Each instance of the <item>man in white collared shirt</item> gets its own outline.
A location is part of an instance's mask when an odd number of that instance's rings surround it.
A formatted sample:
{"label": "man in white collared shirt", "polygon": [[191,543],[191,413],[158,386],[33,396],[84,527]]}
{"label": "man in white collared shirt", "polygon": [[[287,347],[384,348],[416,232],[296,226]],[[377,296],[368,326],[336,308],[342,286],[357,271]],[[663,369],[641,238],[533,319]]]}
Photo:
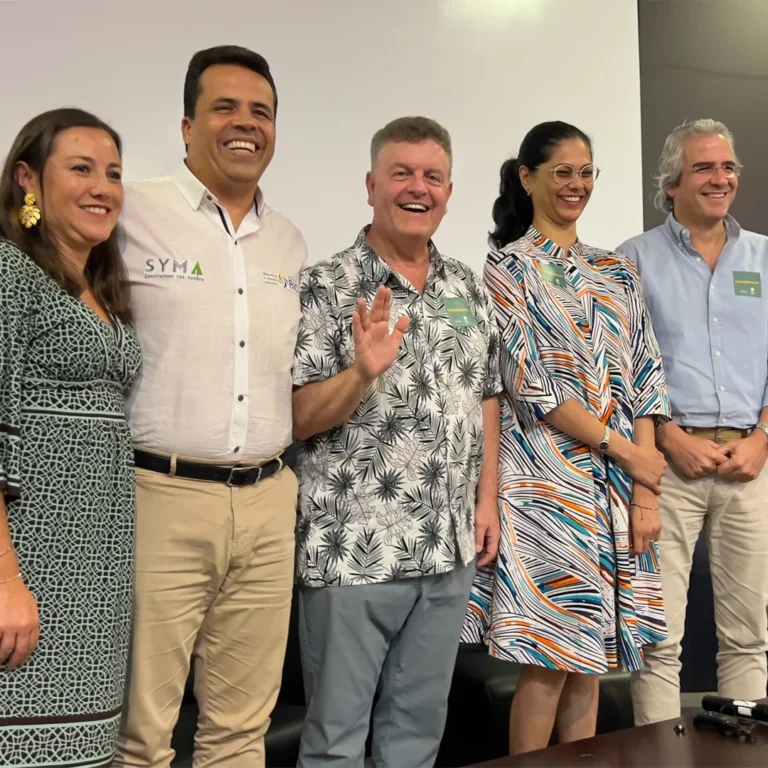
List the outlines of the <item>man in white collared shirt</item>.
{"label": "man in white collared shirt", "polygon": [[268,207],[258,184],[274,153],[277,96],[266,60],[243,47],[225,46],[198,52],[191,60],[185,84],[183,131],[187,160],[171,178],[130,184],[126,192],[123,253],[129,272],[136,326],[144,354],[143,372],[128,404],[137,464],[137,563],[135,619],[128,704],[116,765],[167,768],[174,756],[170,743],[192,657],[200,715],[195,746],[195,765],[237,768],[264,765],[263,737],[278,693],[287,634],[292,587],[297,482],[291,468],[291,368],[300,314],[298,276],[307,256],[303,237],[290,221]]}

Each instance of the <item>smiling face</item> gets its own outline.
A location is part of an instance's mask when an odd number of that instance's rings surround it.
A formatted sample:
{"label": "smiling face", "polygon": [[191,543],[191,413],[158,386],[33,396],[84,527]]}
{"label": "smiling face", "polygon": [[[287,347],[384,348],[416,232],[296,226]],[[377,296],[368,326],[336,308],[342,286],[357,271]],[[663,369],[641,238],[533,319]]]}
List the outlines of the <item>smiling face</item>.
{"label": "smiling face", "polygon": [[190,169],[213,192],[233,186],[253,186],[254,192],[263,173],[273,157],[276,139],[274,94],[268,81],[257,73],[238,65],[218,64],[209,67],[202,73],[194,117],[184,117],[182,124],[183,138],[188,147],[187,162]]}
{"label": "smiling face", "polygon": [[53,141],[52,150],[43,167],[42,178],[24,162],[16,166],[16,180],[25,191],[35,194],[48,232],[62,253],[88,253],[95,246],[107,240],[117,223],[123,202],[122,170],[119,152],[111,136],[101,128],[85,127],[73,127],[60,132]]}
{"label": "smiling face", "polygon": [[701,136],[694,135],[686,140],[683,149],[683,167],[679,183],[667,189],[667,193],[673,200],[675,218],[683,224],[691,223],[706,225],[722,221],[727,215],[738,188],[737,163],[733,150],[727,138],[721,135]]}
{"label": "smiling face", "polygon": [[579,139],[567,139],[556,146],[548,160],[533,171],[523,166],[520,170],[520,179],[525,189],[529,191],[536,216],[542,218],[560,228],[566,228],[573,225],[579,218],[591,196],[594,186],[594,170],[591,175],[589,170],[593,165],[592,154],[587,144]]}
{"label": "smiling face", "polygon": [[443,148],[433,139],[417,143],[389,142],[381,148],[373,170],[367,174],[368,203],[374,208],[372,231],[389,240],[406,238],[422,240],[426,244],[436,231],[447,210],[447,204],[452,191],[449,160]]}

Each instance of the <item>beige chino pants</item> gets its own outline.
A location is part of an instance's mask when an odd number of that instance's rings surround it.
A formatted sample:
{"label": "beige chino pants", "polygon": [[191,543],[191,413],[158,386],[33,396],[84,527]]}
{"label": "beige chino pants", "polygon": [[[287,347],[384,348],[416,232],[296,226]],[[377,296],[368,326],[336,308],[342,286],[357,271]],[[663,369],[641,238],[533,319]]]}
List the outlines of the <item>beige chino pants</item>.
{"label": "beige chino pants", "polygon": [[194,481],[137,469],[137,553],[134,625],[126,708],[115,766],[169,767],[174,756],[170,744],[192,658],[194,662],[194,691],[200,709],[194,759],[194,768],[254,768],[265,765],[263,740],[278,694],[287,638],[293,580],[297,482],[293,472],[288,468],[254,486],[231,488],[224,484]]}
{"label": "beige chino pants", "polygon": [[766,600],[768,596],[768,468],[767,464],[758,478],[748,483],[730,483],[713,474],[693,481],[683,478],[670,465],[663,479],[659,500],[662,528],[659,544],[664,605],[669,635],[667,640],[645,649],[646,667],[633,676],[632,691],[635,723],[639,725],[680,717],[680,657],[693,552],[702,526],[707,536],[715,606],[715,616],[719,648],[717,656],[719,694],[726,697],[755,700],[766,697],[766,663],[767,635]]}

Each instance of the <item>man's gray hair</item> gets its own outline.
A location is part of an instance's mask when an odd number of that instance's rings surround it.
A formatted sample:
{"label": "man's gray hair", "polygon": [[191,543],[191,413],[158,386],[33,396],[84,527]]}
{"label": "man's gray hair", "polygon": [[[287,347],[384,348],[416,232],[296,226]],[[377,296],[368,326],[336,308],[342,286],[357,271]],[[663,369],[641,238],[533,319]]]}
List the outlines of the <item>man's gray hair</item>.
{"label": "man's gray hair", "polygon": [[733,135],[724,123],[711,119],[698,119],[693,121],[684,123],[673,130],[667,137],[659,159],[659,173],[654,177],[656,188],[654,203],[657,209],[668,213],[673,211],[673,201],[667,190],[680,184],[684,162],[684,143],[693,136],[715,136],[720,135],[726,138],[735,156]]}
{"label": "man's gray hair", "polygon": [[374,170],[381,150],[386,144],[393,142],[416,143],[431,140],[438,144],[446,153],[449,165],[449,173],[452,166],[452,152],[450,135],[446,129],[434,120],[419,116],[411,116],[395,119],[376,132],[372,138],[370,151],[371,157],[371,170]]}

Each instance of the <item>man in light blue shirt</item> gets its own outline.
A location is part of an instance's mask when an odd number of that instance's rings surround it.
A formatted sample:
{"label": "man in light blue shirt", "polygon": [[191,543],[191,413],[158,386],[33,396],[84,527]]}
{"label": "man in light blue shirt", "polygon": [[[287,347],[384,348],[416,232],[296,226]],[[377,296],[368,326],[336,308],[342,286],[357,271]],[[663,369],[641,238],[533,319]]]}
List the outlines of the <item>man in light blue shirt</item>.
{"label": "man in light blue shirt", "polygon": [[646,649],[646,668],[633,679],[634,718],[637,725],[680,717],[680,656],[692,554],[702,526],[708,535],[718,640],[718,692],[725,697],[756,700],[766,696],[766,596],[768,592],[768,364],[768,237],[742,230],[728,212],[737,190],[741,167],[735,155],[732,136],[724,124],[711,120],[699,120],[677,127],[666,140],[660,159],[656,205],[670,214],[664,224],[617,247],[637,265],[664,364],[674,420],[657,429],[657,444],[669,461],[659,505],[663,528],[659,544],[668,639]]}

